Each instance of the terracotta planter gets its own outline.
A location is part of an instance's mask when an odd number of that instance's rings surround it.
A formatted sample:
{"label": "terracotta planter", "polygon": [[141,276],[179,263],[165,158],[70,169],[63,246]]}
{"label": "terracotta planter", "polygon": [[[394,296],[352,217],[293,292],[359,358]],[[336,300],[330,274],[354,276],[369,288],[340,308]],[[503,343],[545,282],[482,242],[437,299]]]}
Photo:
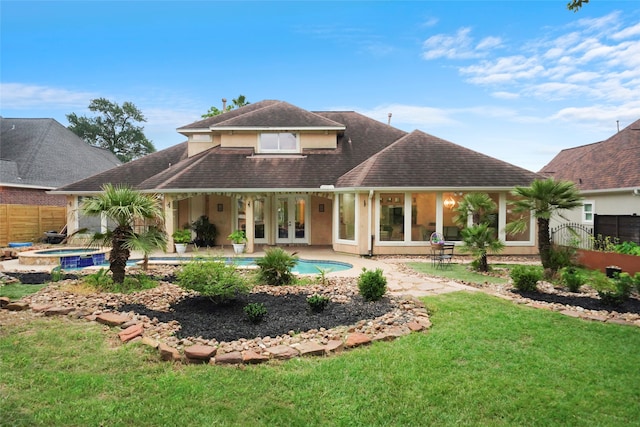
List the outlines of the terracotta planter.
{"label": "terracotta planter", "polygon": [[624,272],[628,273],[633,276],[636,272],[640,272],[640,256],[622,254],[616,253],[594,251],[579,249],[577,250],[578,262],[579,264],[587,268],[595,270],[599,270],[604,273],[606,272],[606,268],[612,266],[617,266]]}

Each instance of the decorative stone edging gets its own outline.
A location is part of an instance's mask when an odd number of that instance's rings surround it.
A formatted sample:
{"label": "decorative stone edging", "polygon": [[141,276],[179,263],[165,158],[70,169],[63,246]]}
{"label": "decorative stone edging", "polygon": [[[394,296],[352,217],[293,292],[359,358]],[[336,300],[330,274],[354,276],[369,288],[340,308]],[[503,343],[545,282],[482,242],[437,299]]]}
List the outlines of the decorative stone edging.
{"label": "decorative stone edging", "polygon": [[44,301],[34,296],[35,301],[22,301],[12,302],[7,298],[0,298],[0,306],[4,311],[15,312],[29,310],[36,316],[69,316],[73,318],[94,321],[112,328],[119,328],[118,337],[122,343],[136,342],[157,349],[161,360],[186,363],[223,364],[255,364],[267,362],[271,360],[286,360],[298,357],[323,356],[334,355],[346,350],[369,344],[376,341],[390,341],[413,332],[427,331],[431,326],[428,314],[422,302],[416,298],[409,296],[390,297],[396,308],[390,312],[375,319],[363,320],[354,325],[328,329],[313,330],[298,334],[291,332],[287,335],[276,337],[261,337],[250,339],[242,339],[228,343],[219,343],[212,345],[212,341],[199,338],[185,339],[178,339],[174,337],[162,337],[157,320],[129,313],[122,313],[114,311],[91,310],[80,306],[69,306],[71,298],[64,298],[62,302],[54,301]]}

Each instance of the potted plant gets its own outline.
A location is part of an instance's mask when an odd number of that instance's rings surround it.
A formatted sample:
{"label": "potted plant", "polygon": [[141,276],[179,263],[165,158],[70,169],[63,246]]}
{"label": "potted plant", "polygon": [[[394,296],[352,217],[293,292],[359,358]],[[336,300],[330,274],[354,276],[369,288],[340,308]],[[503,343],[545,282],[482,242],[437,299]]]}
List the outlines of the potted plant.
{"label": "potted plant", "polygon": [[194,240],[195,245],[199,247],[211,247],[215,246],[215,240],[217,236],[217,230],[215,225],[209,222],[208,216],[202,215],[195,221],[191,223],[191,229],[196,233],[196,237]]}
{"label": "potted plant", "polygon": [[240,230],[236,230],[230,234],[228,238],[232,243],[234,248],[234,252],[237,254],[243,253],[245,248],[246,236],[244,231]]}
{"label": "potted plant", "polygon": [[187,244],[191,242],[191,231],[188,229],[180,229],[175,231],[172,235],[177,253],[182,254],[186,252]]}

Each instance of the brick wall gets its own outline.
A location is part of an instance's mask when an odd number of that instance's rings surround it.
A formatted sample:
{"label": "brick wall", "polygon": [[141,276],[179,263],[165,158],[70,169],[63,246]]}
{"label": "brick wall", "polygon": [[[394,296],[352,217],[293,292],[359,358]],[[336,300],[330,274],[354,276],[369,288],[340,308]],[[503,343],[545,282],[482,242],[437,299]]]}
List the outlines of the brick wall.
{"label": "brick wall", "polygon": [[58,206],[62,207],[66,205],[66,197],[62,195],[50,195],[45,193],[45,190],[4,187],[0,187],[0,204],[11,204],[41,206]]}

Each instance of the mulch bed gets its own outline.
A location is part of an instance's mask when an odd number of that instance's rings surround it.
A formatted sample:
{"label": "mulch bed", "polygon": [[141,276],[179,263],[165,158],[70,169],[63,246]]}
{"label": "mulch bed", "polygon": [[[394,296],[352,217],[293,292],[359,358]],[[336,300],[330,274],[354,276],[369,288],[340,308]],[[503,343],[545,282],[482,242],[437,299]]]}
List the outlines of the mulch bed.
{"label": "mulch bed", "polygon": [[589,296],[567,295],[556,293],[521,291],[512,288],[511,292],[522,297],[537,301],[566,305],[568,306],[581,307],[588,310],[605,311],[615,311],[621,313],[627,313],[640,314],[640,300],[633,296],[623,303],[615,306],[605,304],[601,299]]}
{"label": "mulch bed", "polygon": [[[268,293],[259,292],[222,304],[215,304],[206,297],[189,297],[172,304],[169,311],[156,311],[139,304],[126,304],[117,309],[125,313],[131,311],[152,318],[156,318],[161,322],[179,321],[181,328],[177,333],[178,338],[199,337],[206,339],[214,339],[220,342],[228,342],[244,338],[261,337],[286,335],[292,331],[296,333],[324,328],[328,329],[343,325],[352,325],[363,319],[373,319],[389,312],[395,307],[385,298],[376,302],[366,302],[359,296],[353,296],[349,302],[339,303],[332,302],[320,313],[310,312],[306,294],[272,295]],[[261,322],[254,324],[243,311],[243,307],[249,303],[263,303],[268,312]]]}

